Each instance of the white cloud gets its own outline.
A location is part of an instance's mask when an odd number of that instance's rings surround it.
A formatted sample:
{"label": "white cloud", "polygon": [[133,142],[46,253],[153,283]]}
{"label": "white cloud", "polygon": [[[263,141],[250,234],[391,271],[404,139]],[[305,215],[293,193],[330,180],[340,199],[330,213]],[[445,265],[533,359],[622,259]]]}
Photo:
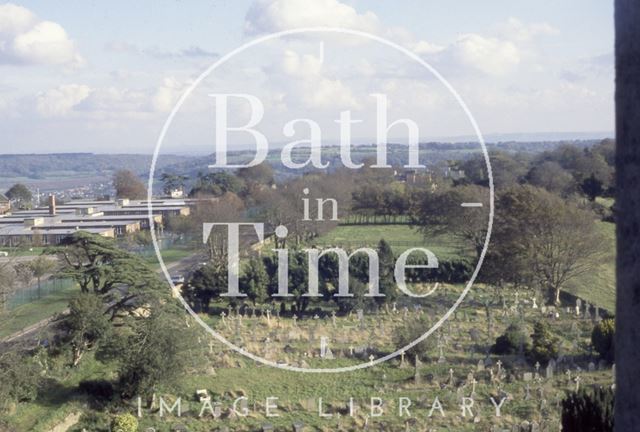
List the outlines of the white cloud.
{"label": "white cloud", "polygon": [[82,84],[71,84],[61,85],[38,94],[35,99],[35,110],[42,117],[61,117],[73,115],[90,117],[96,119],[137,118],[170,111],[186,87],[187,83],[172,77],[163,79],[161,84],[157,87],[149,87],[141,89],[137,89],[110,87],[92,87]]}
{"label": "white cloud", "polygon": [[358,108],[359,105],[350,88],[337,78],[328,76],[323,69],[323,64],[319,58],[309,54],[301,55],[291,50],[286,50],[278,71],[285,76],[284,82],[287,88],[285,94],[287,100],[294,100],[301,101],[307,108],[320,109],[340,107],[347,108]]}
{"label": "white cloud", "polygon": [[153,111],[160,112],[167,112],[171,111],[179,98],[186,88],[187,84],[173,77],[164,78],[162,85],[158,87],[151,100],[151,107]]}
{"label": "white cloud", "polygon": [[352,7],[337,0],[257,0],[252,4],[245,18],[245,33],[252,34],[268,33],[303,27],[323,26],[340,27],[376,33],[380,27],[379,19],[375,14],[369,11],[360,14]]}
{"label": "white cloud", "polygon": [[56,88],[48,90],[38,95],[36,99],[36,108],[39,114],[46,117],[52,117],[63,116],[70,112],[75,107],[90,95],[91,89],[85,85],[70,84],[68,85],[61,85]]}
{"label": "white cloud", "polygon": [[505,38],[521,42],[529,41],[539,36],[555,35],[559,33],[559,30],[549,24],[544,22],[530,23],[525,23],[518,19],[513,17],[510,17],[505,24],[501,26]]}
{"label": "white cloud", "polygon": [[521,58],[518,47],[513,42],[492,37],[487,37],[477,34],[465,34],[458,37],[456,41],[447,48],[445,56],[449,56],[458,64],[464,67],[469,67],[480,71],[490,75],[503,75],[515,69],[520,62]]}
{"label": "white cloud", "polygon": [[8,3],[0,6],[0,63],[25,64],[47,64],[79,66],[83,64],[84,60],[77,50],[74,41],[70,39],[63,27],[57,23],[38,19],[32,12],[23,7]]}

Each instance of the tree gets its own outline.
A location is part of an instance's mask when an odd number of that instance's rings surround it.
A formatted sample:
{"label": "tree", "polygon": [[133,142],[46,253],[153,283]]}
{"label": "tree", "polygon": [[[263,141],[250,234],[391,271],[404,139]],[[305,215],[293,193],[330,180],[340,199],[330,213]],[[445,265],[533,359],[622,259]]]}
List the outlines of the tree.
{"label": "tree", "polygon": [[521,345],[524,352],[529,349],[530,343],[529,338],[525,332],[525,329],[519,324],[515,323],[508,326],[503,335],[501,335],[496,339],[495,343],[491,348],[491,352],[500,355],[515,354],[519,352]]}
{"label": "tree", "polygon": [[593,172],[590,176],[583,180],[580,186],[582,190],[589,199],[591,201],[595,201],[595,198],[601,195],[604,190],[603,186],[603,182],[597,178]]}
{"label": "tree", "polygon": [[215,172],[206,174],[199,173],[197,177],[196,183],[189,193],[189,197],[202,196],[221,196],[228,192],[235,194],[239,194],[243,192],[245,188],[244,182],[239,178],[227,172]]}
{"label": "tree", "polygon": [[239,283],[240,287],[240,291],[248,296],[248,298],[254,302],[254,304],[264,303],[268,298],[268,291],[269,277],[263,262],[259,257],[252,257],[247,264],[241,277]]}
{"label": "tree", "polygon": [[[396,350],[401,348],[413,342],[424,334],[431,327],[431,323],[427,320],[426,315],[422,315],[417,319],[411,320],[407,322],[403,326],[399,326],[393,333],[393,342]],[[406,353],[417,358],[422,358],[435,347],[434,338],[431,336],[426,338],[406,351]]]}
{"label": "tree", "polygon": [[384,297],[376,297],[375,300],[379,303],[389,303],[394,301],[397,297],[397,291],[394,277],[395,257],[389,243],[382,239],[378,243],[379,272],[379,287],[380,293],[384,295]]}
{"label": "tree", "polygon": [[204,312],[208,312],[212,301],[228,290],[228,271],[226,267],[226,261],[224,264],[211,262],[206,265],[199,268],[194,272],[185,285],[183,289],[185,298],[193,305],[198,305]]}
{"label": "tree", "polygon": [[265,162],[251,167],[237,169],[237,176],[249,185],[271,186],[274,182],[274,174],[273,169],[269,163]]}
{"label": "tree", "polygon": [[576,187],[574,179],[570,172],[566,170],[558,163],[554,161],[544,161],[533,166],[525,178],[529,184],[546,189],[551,192],[564,196],[569,194],[574,191]]}
{"label": "tree", "polygon": [[116,332],[103,347],[100,354],[100,360],[113,360],[117,363],[119,389],[122,396],[128,399],[136,396],[149,397],[160,387],[174,384],[188,369],[197,365],[200,350],[193,348],[198,346],[194,336],[195,329],[185,328],[183,313],[168,307],[153,308],[148,317],[132,321],[128,329]]}
{"label": "tree", "polygon": [[37,280],[38,298],[41,298],[41,281],[42,277],[48,274],[55,268],[56,264],[52,260],[47,257],[41,255],[28,263],[28,267],[33,275]]}
{"label": "tree", "polygon": [[17,207],[21,209],[30,208],[32,204],[32,193],[24,184],[18,183],[12,186],[5,194],[7,198],[8,198],[17,205]]}
{"label": "tree", "polygon": [[59,246],[49,249],[48,252],[57,254],[61,265],[59,275],[73,279],[79,286],[82,293],[92,293],[103,298],[112,319],[120,312],[137,308],[141,302],[158,301],[167,296],[168,291],[156,272],[139,256],[119,248],[114,240],[101,237],[101,236],[79,231],[63,239]]}
{"label": "tree", "polygon": [[[511,187],[518,183],[521,177],[526,174],[526,166],[522,161],[515,158],[509,154],[501,151],[491,151],[489,155],[492,169],[494,188],[501,189]],[[486,163],[483,156],[478,155],[471,158],[460,164],[460,168],[464,171],[467,181],[480,186],[489,187]]]}
{"label": "tree", "polygon": [[500,194],[496,208],[495,233],[492,245],[495,254],[504,261],[498,264],[510,269],[509,281],[517,283],[535,283],[547,293],[548,303],[560,304],[560,292],[567,282],[588,271],[592,271],[594,265],[604,254],[608,240],[596,225],[594,214],[545,190],[529,186],[517,186]]}
{"label": "tree", "polygon": [[138,200],[147,198],[147,188],[133,172],[128,170],[118,170],[113,177],[113,186],[116,192],[116,197],[119,198],[133,199]]}
{"label": "tree", "polygon": [[[446,234],[452,234],[473,251],[478,258],[484,246],[488,224],[489,198],[489,188],[473,185],[455,187],[439,192],[424,191],[418,194],[411,212],[412,222],[425,237]],[[482,203],[482,207],[464,207],[460,205],[465,202]]]}
{"label": "tree", "polygon": [[534,322],[534,330],[531,336],[532,344],[529,353],[533,361],[545,363],[558,356],[558,351],[559,339],[552,334],[547,324],[541,321]]}
{"label": "tree", "polygon": [[184,175],[179,175],[164,173],[160,177],[160,179],[163,183],[163,191],[166,195],[170,195],[172,191],[177,190],[183,190],[186,182],[189,177]]}
{"label": "tree", "polygon": [[40,381],[40,369],[34,357],[27,354],[14,351],[7,351],[0,354],[0,408],[9,401],[15,401],[15,402],[36,400],[38,392],[38,388]]}
{"label": "tree", "polygon": [[592,329],[591,341],[594,348],[601,358],[607,361],[612,362],[614,359],[615,345],[614,341],[615,339],[615,319],[609,318],[601,321]]}
{"label": "tree", "polygon": [[77,366],[82,358],[85,352],[96,347],[98,343],[104,339],[109,333],[111,326],[108,315],[105,314],[104,305],[101,299],[93,294],[89,293],[81,293],[70,301],[69,306],[70,311],[63,323],[67,333],[72,353],[72,366]]}
{"label": "tree", "polygon": [[[594,389],[581,389],[577,392],[570,393],[562,402],[562,407],[561,422],[563,431],[572,432],[614,432],[614,415],[615,395],[613,390],[608,388],[599,387]],[[615,429],[618,430],[634,430],[632,429]]]}
{"label": "tree", "polygon": [[17,275],[13,263],[10,261],[2,261],[0,264],[0,316],[5,310],[10,297],[14,293],[17,288]]}

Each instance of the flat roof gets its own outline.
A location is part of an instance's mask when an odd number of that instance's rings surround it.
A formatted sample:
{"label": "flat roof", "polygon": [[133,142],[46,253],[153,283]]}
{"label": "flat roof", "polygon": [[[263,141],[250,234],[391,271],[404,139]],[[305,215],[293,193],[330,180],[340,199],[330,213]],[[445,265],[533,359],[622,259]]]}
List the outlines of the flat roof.
{"label": "flat roof", "polygon": [[101,234],[106,232],[113,231],[113,228],[88,228],[74,229],[66,228],[40,229],[43,227],[37,227],[37,229],[33,230],[28,227],[17,225],[6,226],[0,227],[0,236],[30,235],[37,234],[43,234],[47,235],[52,234],[72,234],[79,231],[83,231],[96,234]]}

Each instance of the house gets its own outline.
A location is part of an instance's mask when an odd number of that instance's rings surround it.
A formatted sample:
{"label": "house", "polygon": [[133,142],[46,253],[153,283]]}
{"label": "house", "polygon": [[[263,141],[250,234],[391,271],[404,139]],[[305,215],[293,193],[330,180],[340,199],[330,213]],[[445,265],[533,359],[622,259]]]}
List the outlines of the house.
{"label": "house", "polygon": [[1,193],[0,194],[0,214],[4,214],[10,211],[11,206],[10,205],[10,201],[6,196]]}

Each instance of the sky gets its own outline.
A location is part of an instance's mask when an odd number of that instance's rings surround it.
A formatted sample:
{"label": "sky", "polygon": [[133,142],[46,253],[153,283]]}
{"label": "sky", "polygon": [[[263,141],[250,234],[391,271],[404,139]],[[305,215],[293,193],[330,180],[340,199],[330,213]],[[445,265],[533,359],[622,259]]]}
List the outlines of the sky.
{"label": "sky", "polygon": [[[434,68],[457,91],[484,134],[573,133],[577,136],[611,134],[614,127],[613,88],[613,2],[600,0],[564,0],[514,1],[352,0],[90,1],[59,1],[0,2],[0,153],[94,152],[99,153],[151,153],[169,114],[181,96],[207,68],[241,45],[271,33],[303,27],[329,26],[357,30],[397,43]],[[246,49],[206,76],[185,102],[163,144],[163,152],[185,152],[213,148],[215,131],[212,93],[240,93],[257,95],[265,109],[263,120],[257,128],[273,143],[284,143],[311,134],[301,122],[286,133],[285,123],[299,117],[312,118],[321,126],[323,142],[337,143],[341,134],[335,123],[341,111],[349,110],[362,121],[352,131],[353,142],[368,143],[375,137],[375,93],[389,96],[389,119],[412,118],[420,126],[420,140],[466,137],[475,134],[468,117],[445,85],[406,54],[359,36],[315,33],[279,38]],[[230,104],[230,117],[239,125],[249,120],[248,105],[239,99]],[[408,138],[405,127],[390,128],[389,139],[401,142]],[[229,146],[244,147],[252,137],[236,132]]]}

